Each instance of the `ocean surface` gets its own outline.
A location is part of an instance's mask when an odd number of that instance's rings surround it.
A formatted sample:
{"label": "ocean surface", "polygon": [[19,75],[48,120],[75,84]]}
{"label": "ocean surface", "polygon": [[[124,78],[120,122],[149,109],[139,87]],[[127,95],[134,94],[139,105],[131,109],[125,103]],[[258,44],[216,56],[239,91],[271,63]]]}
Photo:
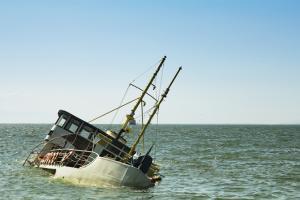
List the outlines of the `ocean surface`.
{"label": "ocean surface", "polygon": [[46,171],[21,166],[29,151],[43,139],[50,128],[51,124],[42,125],[38,124],[0,124],[0,199],[127,199],[263,199],[300,199],[300,126],[262,125],[166,125],[152,126],[147,133],[146,146],[155,141],[157,145],[153,152],[156,162],[161,165],[161,173],[164,177],[160,184],[150,189],[140,190],[125,187],[97,186],[82,186],[52,178]]}

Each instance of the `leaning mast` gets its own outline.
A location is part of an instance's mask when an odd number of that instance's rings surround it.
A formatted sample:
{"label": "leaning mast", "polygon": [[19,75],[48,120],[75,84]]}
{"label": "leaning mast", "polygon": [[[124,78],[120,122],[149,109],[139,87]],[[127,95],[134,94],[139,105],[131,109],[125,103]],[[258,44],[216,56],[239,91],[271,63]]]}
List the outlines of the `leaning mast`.
{"label": "leaning mast", "polygon": [[164,98],[166,98],[171,86],[173,86],[172,85],[179,73],[182,69],[182,67],[179,67],[175,75],[169,85],[165,91],[161,96],[161,99],[156,104],[154,109],[149,118],[147,122],[143,127],[137,139],[132,146],[128,154],[131,156],[133,155],[138,144],[140,140],[143,136],[145,132],[145,131],[152,120],[152,119],[158,110],[161,103],[163,102]]}
{"label": "leaning mast", "polygon": [[125,130],[129,122],[134,119],[135,112],[139,105],[142,101],[145,95],[146,95],[149,88],[152,84],[157,75],[161,68],[164,62],[165,62],[166,56],[164,56],[161,60],[161,61],[155,72],[151,78],[149,82],[143,91],[140,97],[139,97],[137,102],[131,111],[131,113],[130,114],[126,116],[126,120],[122,126],[122,127],[119,131],[117,136],[115,140],[117,141],[121,136],[124,131],[125,133]]}

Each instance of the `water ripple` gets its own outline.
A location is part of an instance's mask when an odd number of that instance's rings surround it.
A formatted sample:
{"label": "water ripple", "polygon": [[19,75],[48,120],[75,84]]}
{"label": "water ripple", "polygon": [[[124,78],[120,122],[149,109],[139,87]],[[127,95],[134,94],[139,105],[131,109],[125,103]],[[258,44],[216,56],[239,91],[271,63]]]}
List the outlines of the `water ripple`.
{"label": "water ripple", "polygon": [[145,149],[147,150],[155,139],[159,145],[152,151],[156,156],[156,160],[161,166],[161,172],[165,177],[161,183],[155,187],[145,190],[136,190],[131,188],[104,186],[99,187],[78,185],[49,177],[48,173],[40,170],[23,167],[22,163],[28,153],[45,135],[52,125],[8,124],[0,124],[0,185],[1,199],[98,199],[102,198],[113,199],[235,199],[295,199],[300,198],[299,192],[300,176],[300,126],[264,126],[182,125],[160,125],[157,132],[154,126],[147,131]]}

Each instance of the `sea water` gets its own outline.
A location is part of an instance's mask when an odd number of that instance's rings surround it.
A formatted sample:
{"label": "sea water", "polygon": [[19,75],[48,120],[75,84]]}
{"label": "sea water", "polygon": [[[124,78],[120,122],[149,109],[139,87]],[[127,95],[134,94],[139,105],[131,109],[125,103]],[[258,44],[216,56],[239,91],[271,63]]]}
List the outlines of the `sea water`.
{"label": "sea water", "polygon": [[[138,190],[133,188],[104,185],[100,186],[85,186],[66,182],[52,177],[46,172],[42,170],[21,166],[24,160],[32,148],[42,140],[51,127],[51,124],[0,124],[0,199],[139,199],[300,199],[300,125],[167,125],[151,126],[145,136],[145,152],[151,144],[156,141],[156,146],[150,153],[155,156],[155,161],[160,164],[163,180],[155,187],[143,190]],[[142,142],[139,147],[143,147]]]}

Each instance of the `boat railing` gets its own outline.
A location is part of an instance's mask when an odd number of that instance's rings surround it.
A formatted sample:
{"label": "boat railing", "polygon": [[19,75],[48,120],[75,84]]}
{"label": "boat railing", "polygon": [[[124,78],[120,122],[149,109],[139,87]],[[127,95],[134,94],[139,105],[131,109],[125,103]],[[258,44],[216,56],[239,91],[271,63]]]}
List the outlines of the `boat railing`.
{"label": "boat railing", "polygon": [[[105,151],[109,153],[110,154],[104,155],[104,156],[113,158],[119,161],[122,160],[124,160],[124,158],[130,158],[131,156],[124,149],[126,145],[123,145],[122,148],[120,148],[112,143],[112,141],[106,137],[102,135],[101,138],[105,143],[104,148]],[[117,151],[114,151],[115,150]]]}
{"label": "boat railing", "polygon": [[92,162],[99,156],[96,152],[84,150],[72,149],[55,149],[48,152],[44,155],[42,157],[38,157],[35,164],[39,166],[40,165],[64,166],[70,166],[68,167],[78,168],[83,167],[88,165]]}
{"label": "boat railing", "polygon": [[[109,153],[105,155],[102,157],[106,157],[114,159],[120,161],[125,160],[125,158],[130,158],[131,156],[125,150],[125,145],[120,148],[118,146],[114,145],[110,139],[103,135],[102,134],[101,139],[106,143],[103,146],[104,151],[108,152]],[[41,142],[33,148],[25,160],[23,164],[23,166],[27,163],[28,163],[32,166],[33,165],[39,165],[39,157],[42,157],[49,152],[60,150],[66,151],[68,149],[56,149],[45,152],[44,153],[43,148],[46,143],[53,142],[54,140],[61,139],[62,136],[57,136],[59,137],[55,137],[48,141],[47,142],[43,141]],[[86,154],[82,153],[83,152],[94,152],[90,154],[94,156],[94,153],[98,155],[97,153],[93,151],[81,150],[76,149],[76,155],[80,152],[84,155]],[[74,165],[79,166],[83,158],[84,161],[85,159],[83,156],[82,158],[77,160],[79,162]],[[89,160],[92,159],[89,155],[89,157],[85,158]],[[50,163],[52,162],[47,162]]]}
{"label": "boat railing", "polygon": [[31,160],[40,155],[45,144],[61,138],[63,136],[58,136],[53,138],[48,141],[43,140],[32,149],[23,163],[23,166],[28,162],[31,166],[34,160]]}

